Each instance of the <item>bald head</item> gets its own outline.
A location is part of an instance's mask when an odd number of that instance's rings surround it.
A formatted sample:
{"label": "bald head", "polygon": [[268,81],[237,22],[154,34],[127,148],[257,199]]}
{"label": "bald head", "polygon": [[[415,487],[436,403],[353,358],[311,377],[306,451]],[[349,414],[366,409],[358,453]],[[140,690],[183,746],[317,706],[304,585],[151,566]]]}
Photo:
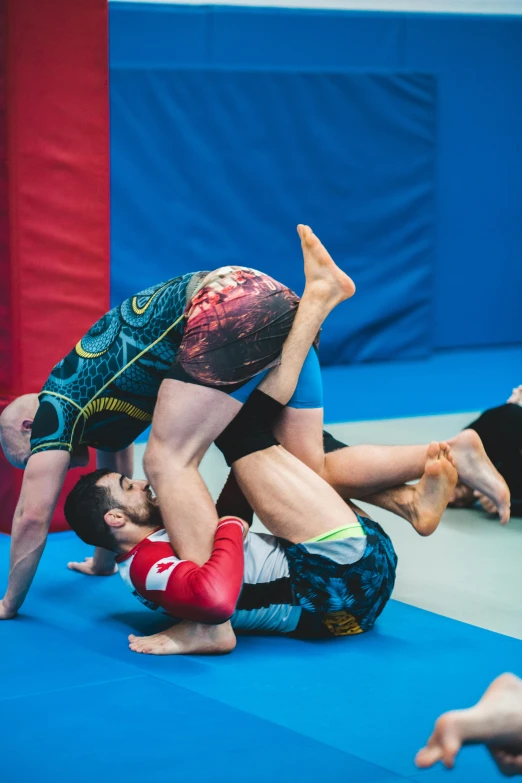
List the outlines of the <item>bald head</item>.
{"label": "bald head", "polygon": [[27,394],[19,397],[6,407],[0,416],[0,443],[6,457],[11,464],[18,468],[24,468],[30,453],[30,439],[32,425],[39,403],[37,394]]}

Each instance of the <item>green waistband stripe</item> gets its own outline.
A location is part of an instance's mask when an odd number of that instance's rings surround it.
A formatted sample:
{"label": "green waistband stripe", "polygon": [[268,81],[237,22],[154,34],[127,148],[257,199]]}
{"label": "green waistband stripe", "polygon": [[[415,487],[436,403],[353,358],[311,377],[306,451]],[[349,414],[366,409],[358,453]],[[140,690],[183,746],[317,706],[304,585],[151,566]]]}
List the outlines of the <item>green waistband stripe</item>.
{"label": "green waistband stripe", "polygon": [[354,525],[345,526],[337,528],[317,536],[308,540],[303,543],[313,543],[318,542],[333,541],[351,537],[365,537],[366,533],[362,525],[360,524],[352,524]]}

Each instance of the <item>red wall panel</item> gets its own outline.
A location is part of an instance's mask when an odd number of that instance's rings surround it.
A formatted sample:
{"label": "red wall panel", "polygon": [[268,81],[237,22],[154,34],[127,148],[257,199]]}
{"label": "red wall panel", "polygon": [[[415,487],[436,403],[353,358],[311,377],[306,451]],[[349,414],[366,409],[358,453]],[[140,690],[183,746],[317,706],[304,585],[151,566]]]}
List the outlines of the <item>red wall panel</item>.
{"label": "red wall panel", "polygon": [[[1,6],[5,35],[4,62],[6,114],[2,114],[3,126],[0,137],[7,135],[7,183],[0,170],[0,223],[6,209],[8,216],[8,236],[0,224],[0,270],[3,292],[0,296],[0,316],[7,312],[7,327],[0,332],[0,364],[6,366],[0,373],[0,400],[4,405],[19,394],[39,391],[54,364],[68,352],[79,338],[109,307],[109,148],[107,0],[3,0]],[[4,461],[0,465],[0,496],[10,508],[20,480]],[[54,529],[64,528],[63,514],[60,503],[53,524]],[[0,519],[0,529],[5,530],[11,523],[4,513]],[[70,473],[68,485],[77,478],[77,471]]]}

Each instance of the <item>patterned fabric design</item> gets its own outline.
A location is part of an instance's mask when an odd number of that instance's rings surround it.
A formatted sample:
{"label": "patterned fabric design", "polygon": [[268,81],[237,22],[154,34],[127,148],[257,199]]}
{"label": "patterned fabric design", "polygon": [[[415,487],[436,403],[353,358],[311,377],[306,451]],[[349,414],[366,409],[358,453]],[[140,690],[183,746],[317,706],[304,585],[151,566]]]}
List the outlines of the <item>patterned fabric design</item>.
{"label": "patterned fabric design", "polygon": [[359,518],[366,531],[367,541],[365,550],[360,560],[352,564],[340,564],[323,555],[310,554],[304,545],[286,542],[285,549],[289,567],[289,572],[296,597],[304,611],[302,619],[296,633],[300,635],[317,636],[344,635],[369,631],[384,608],[392,593],[395,581],[397,558],[391,540],[375,521],[365,518]]}
{"label": "patterned fabric design", "polygon": [[40,404],[33,426],[31,444],[33,453],[50,449],[74,450],[77,445],[84,444],[111,451],[127,447],[151,422],[160,384],[173,363],[183,335],[186,287],[193,275],[188,274],[149,288],[130,298],[103,316],[78,343],[70,353],[54,367],[40,394]]}

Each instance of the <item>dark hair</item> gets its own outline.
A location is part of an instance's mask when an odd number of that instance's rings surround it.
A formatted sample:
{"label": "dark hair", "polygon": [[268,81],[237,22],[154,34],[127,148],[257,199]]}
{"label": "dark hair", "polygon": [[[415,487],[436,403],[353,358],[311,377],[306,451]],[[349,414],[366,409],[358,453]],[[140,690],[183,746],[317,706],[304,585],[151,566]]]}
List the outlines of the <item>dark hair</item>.
{"label": "dark hair", "polygon": [[64,507],[64,511],[67,522],[72,529],[85,543],[112,551],[117,551],[117,542],[109,526],[105,521],[104,517],[107,512],[118,506],[107,487],[97,485],[98,480],[114,471],[102,468],[82,476],[67,496]]}

